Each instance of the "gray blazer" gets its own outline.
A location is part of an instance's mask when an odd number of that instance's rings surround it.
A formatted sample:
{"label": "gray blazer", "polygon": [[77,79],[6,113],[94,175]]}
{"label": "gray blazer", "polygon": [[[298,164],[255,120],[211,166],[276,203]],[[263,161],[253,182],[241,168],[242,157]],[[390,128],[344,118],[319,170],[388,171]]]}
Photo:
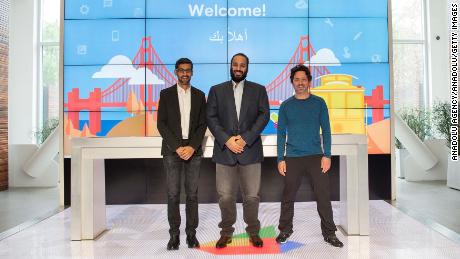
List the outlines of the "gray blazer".
{"label": "gray blazer", "polygon": [[[263,149],[260,135],[267,124],[269,120],[269,105],[267,93],[265,87],[253,82],[245,80],[240,113],[240,119],[238,122],[235,104],[232,81],[228,81],[212,87],[209,92],[207,106],[207,121],[208,127],[215,138],[213,154],[213,162],[226,165],[234,165],[238,163],[244,165],[263,162]],[[239,154],[235,154],[227,148],[225,144],[230,137],[240,135],[248,143],[243,153]]]}

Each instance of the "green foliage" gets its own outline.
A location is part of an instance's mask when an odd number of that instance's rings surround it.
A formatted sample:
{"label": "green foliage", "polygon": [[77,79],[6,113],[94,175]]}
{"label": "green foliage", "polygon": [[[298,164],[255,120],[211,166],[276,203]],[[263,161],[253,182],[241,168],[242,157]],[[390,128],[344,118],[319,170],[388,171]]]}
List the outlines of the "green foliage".
{"label": "green foliage", "polygon": [[433,106],[433,123],[436,130],[443,139],[444,137],[447,141],[446,146],[450,147],[451,138],[450,129],[453,124],[451,122],[451,110],[450,103],[448,102],[441,102],[437,101]]}
{"label": "green foliage", "polygon": [[43,127],[38,130],[40,131],[35,132],[35,134],[40,145],[41,144],[45,142],[45,141],[54,130],[55,129],[59,126],[59,119],[55,118],[51,118],[53,119],[48,120],[44,123]]}
{"label": "green foliage", "polygon": [[[429,137],[432,136],[431,125],[431,115],[430,111],[423,109],[412,107],[408,108],[407,107],[402,109],[398,112],[403,120],[412,130],[418,137],[422,142]],[[403,148],[402,144],[397,139],[395,144],[398,149]]]}

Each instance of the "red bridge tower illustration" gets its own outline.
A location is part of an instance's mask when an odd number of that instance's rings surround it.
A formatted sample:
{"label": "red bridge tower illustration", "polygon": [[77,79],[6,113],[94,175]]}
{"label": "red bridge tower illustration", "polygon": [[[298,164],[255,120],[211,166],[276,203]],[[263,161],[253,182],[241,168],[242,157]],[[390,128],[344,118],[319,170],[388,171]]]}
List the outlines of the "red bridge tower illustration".
{"label": "red bridge tower illustration", "polygon": [[[90,93],[88,98],[80,98],[78,88],[74,88],[67,95],[67,102],[64,106],[68,112],[68,117],[73,126],[79,129],[79,111],[90,111],[89,122],[89,129],[91,134],[95,134],[101,131],[101,109],[105,107],[117,108],[126,106],[129,95],[133,93],[148,113],[156,109],[159,96],[161,90],[176,83],[176,79],[173,74],[169,71],[160,58],[152,45],[151,37],[143,38],[139,49],[131,62],[136,69],[145,68],[149,70],[165,83],[161,85],[129,85],[130,78],[120,78],[115,80],[115,82],[104,90],[96,88]],[[330,72],[326,66],[317,66],[310,63],[310,58],[316,54],[308,36],[302,36],[298,45],[285,68],[266,87],[268,95],[270,101],[270,105],[278,105],[283,101],[292,96],[293,92],[290,80],[290,69],[298,64],[305,64],[311,69],[313,80],[313,88],[317,83],[315,79],[323,75],[330,74]],[[367,105],[373,108],[380,107],[390,102],[383,99],[383,86],[379,86],[372,91],[372,97],[365,96]],[[383,109],[373,109],[373,122],[383,120]],[[144,92],[147,88],[147,96]]]}
{"label": "red bridge tower illustration", "polygon": [[[293,95],[293,91],[290,80],[290,70],[295,66],[299,64],[306,64],[309,68],[312,74],[312,77],[315,78],[330,73],[326,66],[316,66],[310,63],[311,56],[315,56],[316,52],[311,44],[308,36],[302,36],[298,45],[293,55],[290,59],[287,66],[283,69],[281,73],[270,83],[266,86],[267,92],[271,105],[277,105],[288,98]],[[313,81],[313,88],[315,85],[316,81]]]}
{"label": "red bridge tower illustration", "polygon": [[79,111],[90,111],[89,129],[92,134],[95,134],[101,130],[101,108],[106,107],[125,107],[129,94],[134,92],[138,100],[140,100],[147,111],[152,111],[156,108],[160,91],[165,88],[175,84],[176,80],[174,76],[166,67],[154,49],[152,45],[150,36],[143,38],[139,49],[131,63],[137,68],[147,68],[164,81],[164,85],[157,85],[147,84],[147,99],[145,95],[145,85],[132,85],[128,84],[130,78],[120,78],[102,92],[100,88],[95,88],[91,93],[88,99],[79,98],[79,89],[74,87],[68,95],[68,103],[64,105],[69,112],[69,119],[75,128],[79,126]]}

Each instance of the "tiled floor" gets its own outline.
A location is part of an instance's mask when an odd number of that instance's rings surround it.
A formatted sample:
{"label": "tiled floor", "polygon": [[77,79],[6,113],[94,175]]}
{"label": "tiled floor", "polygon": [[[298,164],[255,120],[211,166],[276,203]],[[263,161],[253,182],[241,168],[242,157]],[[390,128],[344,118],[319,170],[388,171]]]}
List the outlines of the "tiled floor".
{"label": "tiled floor", "polygon": [[[182,232],[180,251],[167,251],[165,247],[168,239],[168,229],[166,213],[166,205],[126,205],[108,206],[108,223],[110,230],[106,232],[96,241],[70,242],[70,208],[0,242],[0,258],[147,258],[214,258],[216,250],[211,247],[219,236],[218,224],[220,217],[218,204],[200,204],[200,223],[197,236],[202,245],[202,249],[188,249],[185,244],[185,236]],[[227,250],[238,254],[224,258],[398,258],[460,258],[460,242],[450,240],[432,229],[408,216],[384,201],[370,201],[370,235],[366,237],[347,237],[337,231],[338,236],[346,246],[340,249],[330,246],[322,240],[317,212],[315,203],[296,203],[296,213],[294,225],[294,233],[286,245],[279,246],[272,241],[277,232],[276,228],[279,215],[279,203],[262,203],[260,207],[260,220],[264,229],[265,245],[264,250],[256,251],[248,245],[244,238],[234,240],[233,247],[226,248],[220,252],[225,254]],[[238,219],[235,234],[243,233],[242,206],[238,205]],[[337,203],[333,203],[334,211],[337,212]],[[185,209],[181,207],[183,215]]]}
{"label": "tiled floor", "polygon": [[0,233],[2,233],[25,223],[30,222],[55,212],[59,209],[59,190],[56,186],[52,188],[10,188],[9,190],[0,192]]}
{"label": "tiled floor", "polygon": [[446,186],[446,181],[431,181],[409,182],[403,179],[397,178],[397,200],[391,203],[407,214],[426,224],[437,224],[456,233],[460,241],[460,191],[450,188]]}

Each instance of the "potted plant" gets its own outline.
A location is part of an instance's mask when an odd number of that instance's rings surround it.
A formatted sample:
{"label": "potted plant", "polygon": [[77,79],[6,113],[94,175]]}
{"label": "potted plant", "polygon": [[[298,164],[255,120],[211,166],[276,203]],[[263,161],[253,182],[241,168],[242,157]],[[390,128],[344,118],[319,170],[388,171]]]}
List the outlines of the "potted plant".
{"label": "potted plant", "polygon": [[[452,137],[450,130],[452,125],[451,120],[451,108],[449,102],[436,102],[433,106],[433,119],[434,127],[438,135],[442,138],[446,140],[445,144],[446,144],[447,153],[451,154],[450,153],[450,146]],[[460,190],[460,162],[451,160],[450,156],[448,156],[447,181],[447,186]],[[458,123],[456,126],[458,127]]]}
{"label": "potted plant", "polygon": [[[430,118],[430,112],[423,109],[412,107],[404,107],[397,112],[404,121],[414,132],[422,142],[431,135]],[[400,178],[405,178],[404,167],[405,169],[404,162],[409,155],[408,151],[404,147],[400,141],[396,137],[395,141],[396,151],[396,162],[397,176]]]}
{"label": "potted plant", "polygon": [[40,145],[45,142],[45,141],[48,137],[59,125],[59,119],[55,118],[50,118],[52,119],[47,120],[44,124],[39,130],[35,132],[35,136],[37,137],[37,142]]}

